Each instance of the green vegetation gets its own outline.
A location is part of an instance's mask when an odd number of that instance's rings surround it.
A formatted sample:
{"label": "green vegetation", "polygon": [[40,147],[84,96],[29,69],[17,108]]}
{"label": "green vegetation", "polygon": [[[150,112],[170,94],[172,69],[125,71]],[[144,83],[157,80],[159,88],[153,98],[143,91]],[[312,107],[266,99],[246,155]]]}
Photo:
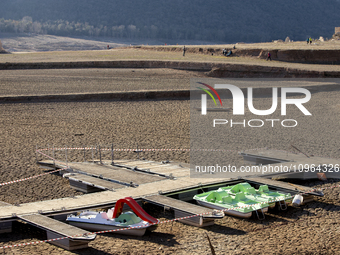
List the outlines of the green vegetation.
{"label": "green vegetation", "polygon": [[29,0],[3,0],[0,5],[0,32],[28,32],[42,34],[48,34],[68,36],[104,36],[118,38],[143,38],[160,39],[201,40],[232,43],[238,41],[251,42],[270,41],[276,39],[283,39],[287,36],[294,40],[303,40],[310,36],[317,38],[318,36],[331,37],[334,32],[334,27],[340,25],[340,1],[334,0],[323,1],[317,0],[286,1],[272,0],[260,0],[256,1],[246,0],[241,1],[233,0],[213,0],[209,1],[199,0],[189,0],[185,1],[175,0],[170,1],[154,0],[116,0],[112,1],[94,0]]}

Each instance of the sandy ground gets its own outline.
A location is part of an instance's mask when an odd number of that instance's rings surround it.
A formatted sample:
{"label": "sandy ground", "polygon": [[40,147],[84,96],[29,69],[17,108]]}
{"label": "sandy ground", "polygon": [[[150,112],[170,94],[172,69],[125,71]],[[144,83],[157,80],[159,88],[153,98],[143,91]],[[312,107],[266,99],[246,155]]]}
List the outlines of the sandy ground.
{"label": "sandy ground", "polygon": [[[42,169],[35,164],[36,159],[34,151],[37,145],[41,148],[53,145],[57,147],[61,146],[108,145],[113,143],[116,148],[142,147],[147,148],[189,148],[190,133],[189,100],[159,100],[157,101],[31,103],[0,104],[0,169],[1,183],[42,173]],[[217,221],[214,226],[201,229],[176,222],[162,225],[154,232],[148,233],[143,237],[129,238],[113,234],[99,235],[95,241],[90,243],[90,248],[73,252],[69,252],[49,244],[30,245],[25,247],[4,249],[4,254],[193,254],[210,254],[206,233],[210,238],[217,254],[337,254],[340,250],[339,240],[340,234],[339,194],[340,188],[326,190],[324,197],[299,208],[290,207],[287,211],[279,212],[271,211],[263,222],[253,218],[248,220],[229,217]],[[60,93],[64,91],[102,91],[127,88],[137,90],[141,83],[152,88],[167,88],[174,86],[188,86],[189,78],[197,74],[168,70],[148,71],[89,69],[87,75],[79,70],[33,70],[1,71],[1,94],[10,95],[28,93],[33,94],[46,93],[51,90]],[[282,149],[290,149],[291,142],[303,151],[312,154],[335,158],[340,158],[340,152],[336,138],[339,137],[339,91],[314,93],[307,107],[313,113],[312,117],[299,117],[298,121],[303,124],[290,133],[281,127],[264,131],[257,129],[236,129],[225,135],[230,136],[229,149],[234,149],[230,156],[236,162],[242,162],[236,151],[257,147],[268,147]],[[56,175],[48,175],[37,179],[1,187],[0,200],[14,204],[71,196],[80,193],[71,189],[66,180]],[[0,246],[47,239],[44,232],[23,223],[15,223],[11,234],[0,235]],[[145,158],[159,161],[166,159],[189,162],[189,154],[185,152],[159,153],[144,153]],[[171,214],[155,207],[147,207],[147,212],[161,219],[172,218]],[[336,180],[324,182],[318,181],[298,182],[313,187],[330,187]],[[259,97],[255,102],[255,106],[265,108],[269,103]],[[82,160],[82,154],[69,152],[69,160]],[[126,158],[137,157],[127,153],[122,153],[116,157]],[[127,78],[126,83],[122,82],[121,77]],[[109,86],[111,79],[115,85]],[[49,89],[44,88],[44,84],[48,85]],[[63,153],[56,156],[62,158]]]}
{"label": "sandy ground", "polygon": [[[34,150],[37,143],[39,147],[56,146],[81,146],[85,144],[106,144],[113,142],[117,148],[128,148],[135,147],[137,142],[143,148],[189,148],[189,101],[147,101],[142,102],[100,102],[82,103],[6,104],[1,105],[1,151],[2,159],[0,165],[2,182],[39,174],[42,170],[36,166]],[[210,250],[204,233],[208,233],[218,254],[277,253],[333,254],[340,250],[338,242],[339,233],[339,188],[325,191],[325,198],[317,198],[315,202],[299,208],[290,208],[285,212],[271,212],[263,222],[255,219],[245,220],[229,217],[217,221],[215,226],[201,229],[177,223],[161,225],[156,231],[143,237],[130,239],[111,234],[100,236],[91,244],[89,249],[77,251],[78,254],[196,254],[207,254]],[[295,145],[308,153],[320,154],[326,156],[339,157],[339,150],[334,137],[338,137],[339,130],[335,128],[339,118],[339,108],[334,102],[340,96],[339,92],[313,94],[314,103],[308,107],[320,123],[315,123],[311,120],[302,128],[297,130],[287,139],[276,129],[277,135],[267,136],[264,132],[249,130],[241,132],[244,137],[230,140],[230,148],[243,149],[266,145],[276,148],[289,148],[290,141],[295,141]],[[67,181],[58,176],[48,175],[38,179],[1,187],[1,200],[11,203],[22,203],[69,196],[80,193],[69,188]],[[33,240],[41,240],[46,238],[41,231],[23,224],[16,223],[12,234],[0,236],[1,245],[27,242]],[[6,254],[26,254],[30,253],[41,254],[72,254],[50,244],[40,244],[20,248],[6,249]],[[160,160],[169,159],[188,162],[188,153],[176,153],[150,153],[143,156],[149,159]],[[150,213],[160,218],[170,218],[172,216],[154,208],[149,208]],[[311,186],[320,185],[325,186],[330,185],[317,181],[304,183]],[[74,160],[82,160],[82,155],[69,153],[69,157]],[[235,150],[233,158],[240,160]],[[324,115],[321,109],[327,110],[328,114]],[[136,157],[124,154],[120,157]],[[80,133],[85,135],[75,136]]]}

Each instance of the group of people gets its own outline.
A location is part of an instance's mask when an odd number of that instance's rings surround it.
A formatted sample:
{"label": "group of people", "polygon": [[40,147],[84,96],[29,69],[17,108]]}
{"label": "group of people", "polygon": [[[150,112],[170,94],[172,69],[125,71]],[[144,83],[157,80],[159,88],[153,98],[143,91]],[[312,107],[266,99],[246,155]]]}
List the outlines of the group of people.
{"label": "group of people", "polygon": [[[224,56],[226,56],[227,57],[232,55],[233,54],[232,50],[229,50],[229,51],[225,49],[222,50]],[[185,56],[185,53],[187,49],[184,45],[183,50],[183,56]],[[234,46],[233,48],[235,49],[237,47]]]}
{"label": "group of people", "polygon": [[312,38],[310,36],[307,40],[307,44],[312,44]]}
{"label": "group of people", "polygon": [[226,56],[227,57],[232,55],[233,54],[232,50],[226,51],[228,50],[224,49],[222,51],[224,56]]}

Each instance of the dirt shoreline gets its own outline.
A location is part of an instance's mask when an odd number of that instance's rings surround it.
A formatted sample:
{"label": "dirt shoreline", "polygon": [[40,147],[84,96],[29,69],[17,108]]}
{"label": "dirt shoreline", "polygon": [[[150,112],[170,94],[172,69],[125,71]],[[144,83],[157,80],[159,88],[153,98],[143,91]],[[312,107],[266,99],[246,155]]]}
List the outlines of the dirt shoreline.
{"label": "dirt shoreline", "polygon": [[[226,49],[229,53],[229,51],[233,51],[231,57],[251,57],[261,59],[266,59],[269,52],[272,59],[278,61],[299,63],[318,64],[340,64],[340,49],[278,49],[272,46],[260,48],[241,48],[234,46],[224,46],[218,45],[216,46],[203,47],[201,46],[187,46],[186,53],[202,54],[213,55],[223,55],[223,49]],[[183,52],[183,48],[178,46],[159,46],[155,47],[149,46],[140,46],[139,49],[160,51]]]}

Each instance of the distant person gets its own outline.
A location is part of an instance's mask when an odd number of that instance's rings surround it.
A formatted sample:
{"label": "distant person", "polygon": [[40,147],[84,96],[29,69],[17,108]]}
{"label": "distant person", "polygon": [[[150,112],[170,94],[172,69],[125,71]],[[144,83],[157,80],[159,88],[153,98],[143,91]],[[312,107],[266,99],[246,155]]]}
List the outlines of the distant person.
{"label": "distant person", "polygon": [[226,56],[227,54],[227,50],[225,49],[223,49],[223,55]]}
{"label": "distant person", "polygon": [[185,46],[183,48],[183,56],[185,56],[185,54],[186,50],[187,50]]}
{"label": "distant person", "polygon": [[271,60],[271,54],[272,53],[268,52],[267,59],[266,58],[267,62],[269,59],[271,62],[272,58]]}
{"label": "distant person", "polygon": [[312,44],[312,38],[310,36],[309,41],[309,43]]}
{"label": "distant person", "polygon": [[110,48],[108,44],[107,47],[108,51]]}
{"label": "distant person", "polygon": [[309,44],[309,42],[310,38],[307,38],[306,42],[307,40],[307,44]]}

